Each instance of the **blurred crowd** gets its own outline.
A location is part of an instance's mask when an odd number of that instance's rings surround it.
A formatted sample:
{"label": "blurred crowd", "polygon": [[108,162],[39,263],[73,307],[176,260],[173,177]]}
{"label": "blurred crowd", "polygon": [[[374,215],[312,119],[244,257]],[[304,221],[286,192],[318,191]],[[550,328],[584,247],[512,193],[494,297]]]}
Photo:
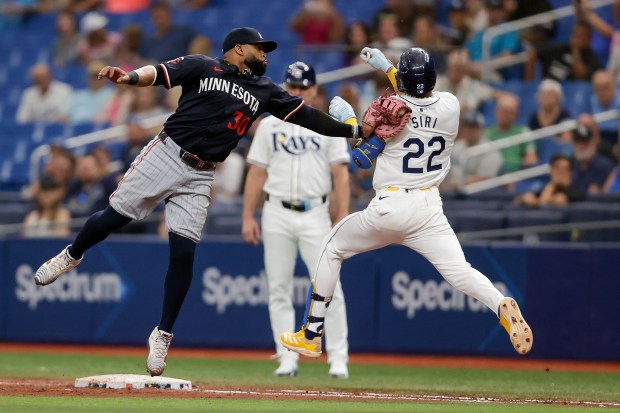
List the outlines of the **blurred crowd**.
{"label": "blurred crowd", "polygon": [[[461,105],[461,128],[453,151],[451,172],[443,185],[443,191],[459,191],[463,186],[538,165],[550,164],[550,176],[507,186],[503,189],[517,192],[515,202],[529,207],[566,204],[596,193],[620,192],[618,130],[619,120],[597,123],[592,115],[620,107],[620,95],[616,92],[620,77],[620,0],[615,0],[608,14],[592,9],[588,0],[573,1],[576,22],[567,41],[557,41],[557,25],[553,20],[493,37],[488,56],[494,63],[491,71],[486,74],[483,34],[500,25],[550,11],[552,7],[548,0],[527,1],[507,0],[446,0],[447,21],[439,21],[439,2],[431,0],[385,0],[368,19],[348,22],[334,0],[301,0],[287,25],[300,44],[342,51],[342,67],[363,63],[358,52],[365,46],[377,47],[396,63],[401,53],[411,47],[423,47],[433,55],[439,75],[436,90],[455,93]],[[11,0],[2,4],[3,24],[19,24],[34,13],[56,13],[56,37],[51,61],[30,67],[32,85],[24,90],[14,121],[21,123],[94,123],[128,126],[121,158],[113,160],[104,146],[77,158],[61,146],[54,148],[39,182],[34,182],[27,191],[37,207],[26,219],[28,234],[38,233],[32,223],[43,223],[42,227],[59,234],[67,232],[66,224],[49,225],[50,221],[67,222],[70,217],[85,217],[104,206],[121,174],[162,125],[147,127],[145,120],[174,111],[180,91],[176,89],[116,87],[95,78],[103,65],[115,65],[127,70],[189,54],[219,55],[211,40],[195,28],[174,23],[174,11],[178,8],[194,9],[209,7],[209,0],[122,1],[108,0]],[[219,167],[213,198],[219,202],[239,201],[245,172],[244,159],[250,140],[244,140],[227,161]],[[339,83],[333,92],[350,102],[360,117],[369,103],[391,86],[381,72]],[[567,120],[576,120],[579,127],[546,138],[468,157],[468,148],[555,125]],[[154,30],[150,31],[131,23],[118,32],[108,30],[108,13],[132,13],[148,9]],[[591,82],[592,92],[585,113],[573,113],[565,88],[567,82]],[[351,196],[362,202],[372,196],[372,171],[351,167]],[[53,78],[54,68],[73,65],[84,67],[86,88],[76,88]],[[536,82],[536,107],[524,107],[522,96],[502,90],[502,84],[509,81]],[[314,106],[326,110],[331,96],[323,87]],[[488,107],[494,107],[492,120],[483,114]]]}

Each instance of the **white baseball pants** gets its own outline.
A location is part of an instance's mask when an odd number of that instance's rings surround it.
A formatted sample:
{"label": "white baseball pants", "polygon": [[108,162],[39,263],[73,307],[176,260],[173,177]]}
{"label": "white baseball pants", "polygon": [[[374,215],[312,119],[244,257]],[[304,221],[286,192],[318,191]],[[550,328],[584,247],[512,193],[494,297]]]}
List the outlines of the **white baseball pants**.
{"label": "white baseball pants", "polygon": [[[280,333],[295,331],[296,327],[295,312],[293,305],[293,278],[298,249],[310,275],[315,274],[322,241],[331,228],[331,224],[327,204],[323,204],[304,212],[299,212],[286,209],[276,200],[268,200],[264,205],[261,224],[264,249],[264,262],[269,284],[269,313],[277,354],[280,359],[288,357],[298,359],[298,353],[288,351],[280,344]],[[344,296],[337,275],[330,288],[333,296],[325,322],[326,349],[329,363],[336,359],[348,362],[348,329]],[[304,300],[308,291],[303,291]]]}
{"label": "white baseball pants", "polygon": [[[401,244],[419,253],[431,262],[442,276],[452,285],[462,292],[479,300],[496,314],[503,294],[494,287],[488,278],[472,267],[466,260],[458,239],[443,213],[441,197],[436,187],[419,190],[411,190],[407,193],[402,189],[378,192],[367,208],[344,218],[324,239],[315,279],[317,294],[326,297],[331,296],[339,279],[342,261],[363,252],[380,248],[392,244]],[[312,315],[319,317],[325,316],[325,303],[315,302],[312,309]]]}

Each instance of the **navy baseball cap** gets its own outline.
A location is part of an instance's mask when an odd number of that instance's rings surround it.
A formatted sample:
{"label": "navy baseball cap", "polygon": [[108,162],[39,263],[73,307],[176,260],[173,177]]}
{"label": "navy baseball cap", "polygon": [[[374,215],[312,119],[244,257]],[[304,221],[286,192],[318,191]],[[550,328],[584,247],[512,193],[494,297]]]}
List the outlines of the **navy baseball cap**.
{"label": "navy baseball cap", "polygon": [[316,84],[316,76],[315,71],[312,66],[300,61],[298,61],[288,66],[285,76],[285,83],[292,85],[307,87],[312,86]]}
{"label": "navy baseball cap", "polygon": [[231,30],[222,43],[222,52],[225,53],[236,45],[239,44],[259,44],[263,45],[263,50],[267,53],[273,51],[278,47],[276,41],[264,40],[261,34],[256,29],[248,27],[243,27]]}

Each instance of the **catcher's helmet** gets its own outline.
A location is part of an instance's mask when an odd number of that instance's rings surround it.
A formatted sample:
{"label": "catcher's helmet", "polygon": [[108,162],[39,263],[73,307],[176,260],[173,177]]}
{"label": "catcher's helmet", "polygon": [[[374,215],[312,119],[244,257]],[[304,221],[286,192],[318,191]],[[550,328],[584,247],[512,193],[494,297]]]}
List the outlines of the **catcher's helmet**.
{"label": "catcher's helmet", "polygon": [[433,58],[424,50],[420,48],[411,48],[403,53],[399,59],[398,70],[396,75],[397,81],[397,85],[399,90],[413,96],[419,96],[424,94],[433,90],[436,82],[436,72]]}
{"label": "catcher's helmet", "polygon": [[292,85],[298,86],[307,87],[313,86],[316,82],[316,76],[315,71],[312,66],[300,61],[298,61],[288,66],[287,71],[285,75],[285,83]]}

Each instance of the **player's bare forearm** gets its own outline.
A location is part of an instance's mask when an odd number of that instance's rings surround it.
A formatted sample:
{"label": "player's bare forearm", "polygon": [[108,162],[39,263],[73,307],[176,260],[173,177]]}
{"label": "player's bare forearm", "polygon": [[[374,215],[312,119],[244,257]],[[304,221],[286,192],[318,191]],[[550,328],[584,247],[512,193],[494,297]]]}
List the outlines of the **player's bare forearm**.
{"label": "player's bare forearm", "polygon": [[332,174],[334,185],[334,198],[335,204],[333,222],[335,224],[349,214],[350,202],[350,191],[348,167],[348,164],[338,164],[332,166]]}
{"label": "player's bare forearm", "polygon": [[127,84],[141,87],[150,86],[155,82],[156,71],[153,66],[145,66],[130,72],[125,72],[122,68],[110,66],[105,66],[100,71],[98,75],[98,79],[107,78],[112,82],[118,84]]}
{"label": "player's bare forearm", "polygon": [[255,165],[251,165],[247,175],[244,190],[244,204],[242,216],[242,235],[245,241],[254,245],[258,245],[261,239],[261,232],[254,216],[259,200],[263,193],[263,187],[267,178],[267,174],[265,169]]}

